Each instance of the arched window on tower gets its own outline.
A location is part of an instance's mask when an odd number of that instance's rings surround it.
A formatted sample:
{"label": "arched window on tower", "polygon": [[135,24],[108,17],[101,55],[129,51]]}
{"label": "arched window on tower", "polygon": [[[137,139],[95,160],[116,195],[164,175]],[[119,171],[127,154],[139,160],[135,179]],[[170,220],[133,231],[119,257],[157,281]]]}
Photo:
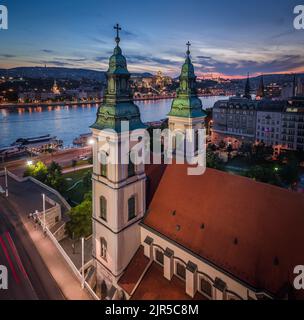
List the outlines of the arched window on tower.
{"label": "arched window on tower", "polygon": [[100,240],[101,250],[101,258],[104,258],[102,259],[107,260],[107,240],[106,242],[105,238],[101,238]]}
{"label": "arched window on tower", "polygon": [[100,175],[103,177],[107,178],[107,172],[108,168],[107,163],[107,157],[106,153],[102,152],[100,154]]}
{"label": "arched window on tower", "polygon": [[105,197],[101,196],[100,199],[100,217],[102,220],[107,221],[107,201]]}
{"label": "arched window on tower", "polygon": [[128,173],[128,176],[129,178],[135,176],[135,165],[132,160],[131,156],[131,152],[129,155]]}
{"label": "arched window on tower", "polygon": [[135,196],[132,196],[128,201],[128,219],[129,221],[133,220],[136,216],[136,200]]}
{"label": "arched window on tower", "polygon": [[198,152],[199,150],[199,134],[197,130],[195,133],[195,152]]}

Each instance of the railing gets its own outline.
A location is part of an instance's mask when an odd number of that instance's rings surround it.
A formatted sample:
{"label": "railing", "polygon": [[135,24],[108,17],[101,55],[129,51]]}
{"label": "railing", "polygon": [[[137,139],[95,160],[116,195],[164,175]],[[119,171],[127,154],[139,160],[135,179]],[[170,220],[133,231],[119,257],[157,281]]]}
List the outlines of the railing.
{"label": "railing", "polygon": [[[58,250],[80,282],[84,281],[83,280],[82,275],[70,258],[64,250],[50,230],[49,230],[47,226],[45,226],[45,231],[47,235],[54,244]],[[40,185],[56,195],[62,200],[63,200],[64,205],[66,202],[67,207],[71,208],[59,193],[55,190],[45,185],[39,181],[31,177],[24,178],[20,178],[8,171],[8,175],[15,180],[19,182],[24,182],[30,180]],[[85,287],[91,295],[95,300],[100,300],[100,299],[95,293],[90,286],[85,280],[84,283]],[[37,217],[40,222],[41,225],[44,226],[44,223],[40,217],[44,215],[41,212]],[[0,176],[4,175],[5,173],[3,170],[1,173],[0,171]],[[57,232],[60,230],[59,228]]]}
{"label": "railing", "polygon": [[[31,181],[36,184],[38,184],[38,185],[52,193],[59,198],[69,212],[71,210],[71,206],[68,203],[59,192],[52,188],[48,186],[43,183],[32,177],[29,177],[21,178],[9,171],[7,171],[9,177],[20,183]],[[6,172],[2,171],[1,170],[0,175],[4,175],[5,173]]]}
{"label": "railing", "polygon": [[[82,275],[70,258],[62,247],[57,240],[50,230],[46,227],[45,226],[45,231],[47,235],[56,247],[71,269],[76,276],[80,283],[82,283],[83,279]],[[92,289],[89,284],[85,281],[84,282],[84,286],[95,300],[100,300],[100,299]],[[43,223],[39,217],[38,218],[40,221],[41,225],[43,225]]]}

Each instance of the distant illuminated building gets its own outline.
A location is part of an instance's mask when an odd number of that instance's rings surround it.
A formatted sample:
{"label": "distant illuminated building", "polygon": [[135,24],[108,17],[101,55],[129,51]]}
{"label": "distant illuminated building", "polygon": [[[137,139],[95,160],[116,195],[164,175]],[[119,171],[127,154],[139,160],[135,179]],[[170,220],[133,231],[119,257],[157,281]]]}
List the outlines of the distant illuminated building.
{"label": "distant illuminated building", "polygon": [[281,97],[282,89],[282,87],[276,83],[272,83],[267,86],[266,87],[266,97],[272,99],[277,99]]}
{"label": "distant illuminated building", "polygon": [[54,82],[54,86],[53,84],[52,90],[53,94],[58,95],[60,95],[60,90],[57,84],[56,79]]}
{"label": "distant illuminated building", "polygon": [[259,87],[257,91],[257,95],[256,98],[259,99],[263,99],[265,96],[265,92],[264,79],[262,75],[260,82]]}

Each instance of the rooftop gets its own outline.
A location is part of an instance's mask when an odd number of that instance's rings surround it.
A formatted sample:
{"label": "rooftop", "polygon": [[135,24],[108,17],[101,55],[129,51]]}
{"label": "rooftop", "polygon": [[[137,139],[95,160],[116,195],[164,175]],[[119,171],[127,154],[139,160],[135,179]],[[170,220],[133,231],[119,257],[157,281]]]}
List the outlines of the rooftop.
{"label": "rooftop", "polygon": [[304,255],[302,248],[304,240],[304,196],[266,184],[256,182],[252,180],[210,169],[202,176],[187,176],[187,165],[169,165],[166,169],[149,208],[149,212],[144,221],[144,225],[156,231],[200,257],[205,261],[212,265],[257,289],[264,289],[274,294],[278,293],[282,287],[293,281],[293,271],[295,266],[303,263]]}
{"label": "rooftop", "polygon": [[[191,297],[186,294],[185,282],[175,277],[170,281],[164,278],[163,272],[163,268],[159,265],[157,263],[153,263],[147,272],[131,299],[132,300],[170,300],[178,301],[179,300],[192,300]],[[200,294],[196,294],[194,300],[207,300]]]}
{"label": "rooftop", "polygon": [[142,275],[149,263],[149,259],[148,258],[144,256],[144,250],[142,246],[141,246],[135,255],[124,274],[120,279],[118,283],[121,288],[123,289],[130,295],[136,286]]}

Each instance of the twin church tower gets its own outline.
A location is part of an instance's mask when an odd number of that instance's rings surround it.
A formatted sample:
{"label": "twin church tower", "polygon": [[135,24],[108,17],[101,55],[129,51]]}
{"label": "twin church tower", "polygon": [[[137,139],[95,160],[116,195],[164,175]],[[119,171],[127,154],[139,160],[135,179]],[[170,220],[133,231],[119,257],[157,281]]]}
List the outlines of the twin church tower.
{"label": "twin church tower", "polygon": [[[93,157],[93,257],[97,274],[97,281],[106,285],[108,290],[116,286],[119,279],[122,275],[141,244],[140,223],[146,213],[146,177],[144,164],[135,165],[132,161],[123,161],[132,157],[130,151],[138,142],[129,141],[129,135],[136,130],[136,134],[143,137],[147,127],[141,120],[139,108],[134,104],[129,82],[131,76],[127,68],[127,62],[119,45],[120,41],[119,33],[121,29],[118,24],[115,28],[117,33],[114,52],[110,59],[107,75],[107,86],[103,103],[98,110],[96,122],[91,126],[94,140]],[[169,129],[184,131],[188,129],[200,129],[204,127],[205,114],[202,108],[202,104],[196,93],[196,78],[190,56],[190,42],[188,45],[187,55],[180,78],[180,85],[169,116]],[[117,160],[106,163],[106,157]],[[122,126],[123,121],[130,124],[126,127]]]}

